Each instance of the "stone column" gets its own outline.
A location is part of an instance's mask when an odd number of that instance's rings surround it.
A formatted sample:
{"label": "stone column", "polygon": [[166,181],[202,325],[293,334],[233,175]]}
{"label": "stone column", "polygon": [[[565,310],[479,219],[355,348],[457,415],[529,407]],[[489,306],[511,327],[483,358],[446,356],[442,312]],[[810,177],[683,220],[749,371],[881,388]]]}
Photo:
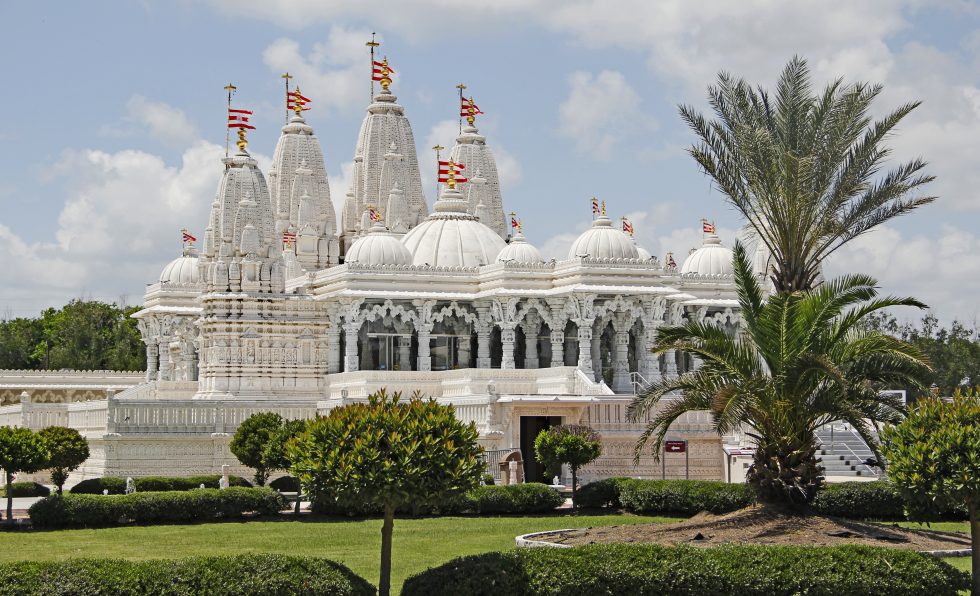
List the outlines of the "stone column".
{"label": "stone column", "polygon": [[522,327],[525,334],[525,358],[524,369],[536,369],[539,367],[538,348],[538,334],[540,330],[540,324],[531,323],[533,324],[527,324]]}
{"label": "stone column", "polygon": [[678,375],[678,371],[676,359],[676,351],[672,350],[664,352],[665,365],[664,370],[664,377],[675,377]]}
{"label": "stone column", "polygon": [[501,331],[502,355],[501,366],[502,369],[515,369],[514,352],[514,345],[516,337],[516,331],[512,328],[502,328]]}
{"label": "stone column", "polygon": [[341,369],[340,340],[340,328],[333,325],[326,330],[327,344],[327,370],[328,374],[332,374],[339,373]]}
{"label": "stone column", "polygon": [[169,348],[170,338],[162,338],[159,342],[158,346],[159,354],[159,368],[157,378],[162,381],[170,381],[170,361]]}
{"label": "stone column", "polygon": [[551,331],[550,339],[552,350],[551,367],[559,367],[564,365],[564,331]]}
{"label": "stone column", "polygon": [[157,379],[159,352],[159,348],[155,342],[148,342],[146,345],[146,381],[152,381]]}
{"label": "stone column", "polygon": [[590,323],[580,323],[578,326],[578,343],[579,349],[578,368],[590,378],[594,378],[594,374],[591,350],[591,343],[593,334]]}
{"label": "stone column", "polygon": [[359,370],[358,350],[358,346],[360,323],[344,323],[345,341],[345,371],[350,372]]}
{"label": "stone column", "polygon": [[596,382],[604,380],[602,372],[601,344],[601,340],[604,329],[604,327],[597,332],[594,331],[591,337],[591,345],[590,350],[592,358],[593,377]]}
{"label": "stone column", "polygon": [[491,340],[491,326],[486,327],[481,327],[477,329],[478,346],[477,361],[477,368],[491,368],[490,346]]}
{"label": "stone column", "polygon": [[697,356],[692,354],[690,357],[691,361],[690,368],[689,372],[693,372],[699,369],[703,362],[701,358]]}
{"label": "stone column", "polygon": [[460,368],[469,368],[471,349],[470,343],[471,337],[469,334],[457,336],[458,347],[457,354],[457,366]]}
{"label": "stone column", "polygon": [[191,381],[197,380],[197,361],[194,349],[193,341],[189,339],[186,339],[181,342],[181,356],[186,376],[184,380]]}
{"label": "stone column", "polygon": [[403,370],[411,370],[410,354],[411,342],[411,335],[398,336],[398,363],[402,371]]}
{"label": "stone column", "polygon": [[612,386],[613,390],[619,393],[632,392],[632,387],[628,367],[628,354],[629,334],[628,329],[624,330],[616,329],[613,355],[613,375]]}
{"label": "stone column", "polygon": [[642,347],[644,356],[645,368],[644,376],[649,383],[655,383],[660,381],[662,377],[659,362],[659,357],[651,352],[651,350],[655,342],[656,332],[656,328],[645,327],[644,338],[644,343]]}
{"label": "stone column", "polygon": [[418,331],[418,362],[417,371],[431,371],[430,334],[431,328],[427,325],[422,325]]}

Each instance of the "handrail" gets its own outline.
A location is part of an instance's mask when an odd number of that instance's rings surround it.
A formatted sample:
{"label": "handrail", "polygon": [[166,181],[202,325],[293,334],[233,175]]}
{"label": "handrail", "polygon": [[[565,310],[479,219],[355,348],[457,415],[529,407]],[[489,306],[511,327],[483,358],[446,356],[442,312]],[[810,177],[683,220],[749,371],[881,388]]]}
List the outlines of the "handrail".
{"label": "handrail", "polygon": [[[859,455],[845,442],[839,442],[832,440],[829,446],[831,450],[842,447],[852,456],[859,466],[864,468],[875,477],[879,476],[877,469],[866,464],[864,459]],[[869,448],[860,434],[855,431],[851,425],[844,424],[836,428],[844,432],[856,439]],[[832,437],[836,426],[832,423],[821,428],[829,427],[831,432]]]}
{"label": "handrail", "polygon": [[641,393],[643,389],[644,389],[650,385],[646,378],[640,373],[635,371],[629,373],[630,377],[630,382],[633,388],[634,395]]}

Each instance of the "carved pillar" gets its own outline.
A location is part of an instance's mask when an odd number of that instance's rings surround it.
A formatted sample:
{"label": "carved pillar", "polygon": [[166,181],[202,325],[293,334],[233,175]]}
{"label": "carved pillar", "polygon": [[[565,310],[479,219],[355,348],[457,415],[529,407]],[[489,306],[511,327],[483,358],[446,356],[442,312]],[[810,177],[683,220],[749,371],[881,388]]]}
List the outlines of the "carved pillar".
{"label": "carved pillar", "polygon": [[552,350],[551,367],[559,367],[564,365],[564,343],[565,335],[563,331],[551,331],[550,339]]}
{"label": "carved pillar", "polygon": [[524,368],[529,369],[537,369],[539,366],[538,349],[538,336],[541,326],[541,320],[535,317],[521,325],[525,335],[525,357]]}
{"label": "carved pillar", "polygon": [[170,371],[170,362],[169,345],[170,341],[169,337],[165,337],[160,340],[158,345],[159,355],[159,361],[158,380],[165,381],[171,380]]}
{"label": "carved pillar", "polygon": [[159,353],[159,349],[155,341],[148,341],[146,344],[146,380],[151,381],[157,379]]}
{"label": "carved pillar", "polygon": [[645,370],[644,375],[649,383],[655,383],[660,381],[662,377],[659,362],[659,357],[651,352],[654,345],[657,331],[656,327],[651,323],[644,327],[644,343],[642,347],[645,364]]}
{"label": "carved pillar", "polygon": [[341,369],[340,340],[340,335],[341,329],[335,325],[331,325],[326,331],[327,343],[327,373],[332,374],[339,373]]}
{"label": "carved pillar", "polygon": [[605,326],[600,326],[599,330],[594,330],[591,339],[590,351],[592,356],[593,377],[595,381],[602,381],[604,378],[602,373],[601,340]]}
{"label": "carved pillar", "polygon": [[514,352],[514,345],[516,337],[516,331],[512,328],[501,328],[501,335],[502,352],[501,369],[515,369]]}
{"label": "carved pillar", "polygon": [[491,341],[491,326],[482,326],[477,328],[478,349],[477,358],[477,368],[491,368],[491,363],[490,347]]}
{"label": "carved pillar", "polygon": [[183,380],[192,381],[197,380],[197,361],[192,338],[184,338],[181,342],[181,358],[186,378]]}
{"label": "carved pillar", "polygon": [[677,356],[675,350],[670,350],[665,352],[664,353],[665,364],[664,371],[664,377],[675,377],[678,375],[677,360]]}
{"label": "carved pillar", "polygon": [[344,324],[345,340],[345,371],[350,372],[359,370],[358,351],[358,344],[360,323],[356,322],[349,322]]}
{"label": "carved pillar", "polygon": [[431,371],[430,335],[431,329],[431,324],[422,324],[418,330],[418,362],[417,371]]}
{"label": "carved pillar", "polygon": [[623,313],[619,313],[613,320],[615,335],[613,350],[613,372],[612,387],[615,392],[632,392],[628,359],[629,331],[631,320]]}
{"label": "carved pillar", "polygon": [[586,322],[578,322],[578,343],[579,349],[578,368],[590,378],[594,378],[594,372],[592,364],[591,345],[593,333],[591,328],[591,324]]}
{"label": "carved pillar", "polygon": [[411,370],[410,354],[411,350],[411,335],[402,335],[397,338],[398,344],[398,364],[401,370]]}
{"label": "carved pillar", "polygon": [[471,338],[469,334],[457,335],[458,348],[457,355],[457,364],[458,368],[469,368],[470,363],[471,347],[470,343]]}

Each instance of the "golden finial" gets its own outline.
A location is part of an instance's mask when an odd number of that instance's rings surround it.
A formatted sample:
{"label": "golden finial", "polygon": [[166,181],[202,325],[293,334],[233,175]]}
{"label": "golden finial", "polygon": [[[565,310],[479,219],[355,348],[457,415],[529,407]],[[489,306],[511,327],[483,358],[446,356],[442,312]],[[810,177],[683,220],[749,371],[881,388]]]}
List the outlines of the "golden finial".
{"label": "golden finial", "polygon": [[237,90],[237,87],[235,86],[231,83],[228,84],[228,85],[224,87],[224,91],[225,90],[229,92],[229,94]]}
{"label": "golden finial", "polygon": [[380,84],[383,90],[383,92],[387,92],[389,87],[392,82],[390,75],[393,71],[391,69],[388,64],[387,57],[385,56],[382,61],[381,75]]}
{"label": "golden finial", "polygon": [[474,101],[472,97],[468,98],[467,113],[466,119],[469,126],[473,128],[475,121],[476,107]]}
{"label": "golden finial", "polygon": [[448,163],[447,172],[447,185],[450,190],[455,189],[456,183],[456,164],[451,158]]}
{"label": "golden finial", "polygon": [[376,33],[372,31],[372,37],[371,41],[366,42],[365,46],[372,48],[377,47],[381,45],[380,43],[375,41],[375,37]]}
{"label": "golden finial", "polygon": [[301,116],[302,114],[304,102],[302,101],[302,97],[300,87],[297,85],[295,89],[295,94],[293,98],[293,110],[297,116]]}
{"label": "golden finial", "polygon": [[601,203],[601,215],[605,216],[606,214],[606,202],[603,200]]}
{"label": "golden finial", "polygon": [[236,144],[241,152],[245,154],[248,143],[246,136],[246,129],[242,128],[238,128],[238,140]]}

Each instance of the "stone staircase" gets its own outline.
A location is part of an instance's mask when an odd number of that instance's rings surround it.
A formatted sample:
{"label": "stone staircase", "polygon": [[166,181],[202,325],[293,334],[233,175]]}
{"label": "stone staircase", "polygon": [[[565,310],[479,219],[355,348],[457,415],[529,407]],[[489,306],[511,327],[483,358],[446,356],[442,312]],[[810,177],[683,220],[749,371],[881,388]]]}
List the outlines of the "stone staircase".
{"label": "stone staircase", "polygon": [[825,426],[818,430],[817,435],[819,444],[818,455],[824,468],[824,475],[828,477],[856,477],[877,478],[879,469],[865,464],[866,460],[875,458],[873,452],[861,438],[849,425],[835,424]]}

